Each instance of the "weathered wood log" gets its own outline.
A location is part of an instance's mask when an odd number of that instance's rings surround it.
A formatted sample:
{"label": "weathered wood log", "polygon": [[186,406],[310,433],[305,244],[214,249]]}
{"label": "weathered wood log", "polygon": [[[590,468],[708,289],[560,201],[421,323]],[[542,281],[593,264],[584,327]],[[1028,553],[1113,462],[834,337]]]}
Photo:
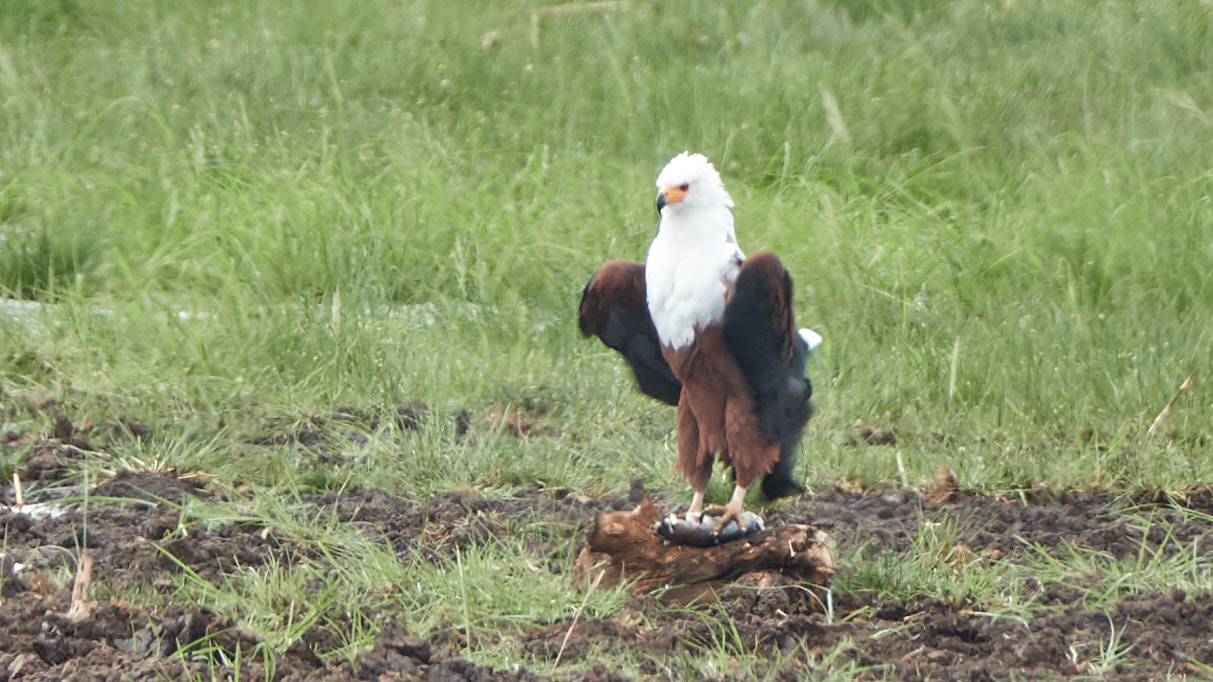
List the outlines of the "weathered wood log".
{"label": "weathered wood log", "polygon": [[827,547],[828,535],[811,525],[788,525],[766,530],[746,538],[711,547],[700,547],[671,544],[655,533],[652,526],[661,518],[661,511],[647,499],[632,512],[606,512],[593,519],[587,528],[586,542],[577,559],[574,574],[584,586],[611,587],[627,581],[633,593],[645,593],[668,586],[665,598],[683,603],[745,577],[768,585],[773,577],[782,577],[779,583],[795,582],[817,592],[826,585],[835,568],[831,552]]}

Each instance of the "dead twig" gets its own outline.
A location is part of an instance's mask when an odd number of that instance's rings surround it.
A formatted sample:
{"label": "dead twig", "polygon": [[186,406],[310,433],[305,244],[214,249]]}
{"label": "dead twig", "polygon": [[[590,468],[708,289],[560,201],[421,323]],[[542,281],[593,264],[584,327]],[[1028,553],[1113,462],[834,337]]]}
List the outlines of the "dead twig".
{"label": "dead twig", "polygon": [[1179,398],[1190,385],[1194,375],[1190,374],[1181,385],[1176,393],[1157,416],[1147,431],[1146,438],[1148,440],[1152,437],[1157,428],[1171,410],[1173,406]]}
{"label": "dead twig", "polygon": [[20,477],[18,472],[14,471],[13,476],[13,483],[15,495],[15,509],[20,510],[23,506],[23,492]]}
{"label": "dead twig", "polygon": [[92,579],[93,558],[86,550],[82,550],[82,556],[76,572],[72,593],[70,608],[66,615],[69,621],[76,623],[82,622],[91,616],[92,604],[88,598],[88,594]]}

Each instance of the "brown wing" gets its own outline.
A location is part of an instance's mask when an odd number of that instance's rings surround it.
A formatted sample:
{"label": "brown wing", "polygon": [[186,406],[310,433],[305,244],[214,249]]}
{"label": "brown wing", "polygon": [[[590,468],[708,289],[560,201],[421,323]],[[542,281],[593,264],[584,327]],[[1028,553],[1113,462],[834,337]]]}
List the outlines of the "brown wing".
{"label": "brown wing", "polygon": [[670,405],[677,405],[682,386],[662,356],[659,340],[648,310],[646,294],[644,267],[642,263],[617,260],[609,262],[597,271],[584,288],[579,308],[579,327],[584,336],[596,336],[607,346],[622,354],[630,366],[642,392]]}
{"label": "brown wing", "polygon": [[765,437],[781,444],[781,457],[772,472],[763,479],[763,494],[772,499],[802,492],[803,488],[791,476],[796,447],[812,412],[810,401],[812,392],[811,383],[804,373],[808,347],[795,329],[792,307],[792,279],[776,255],[767,252],[751,255],[742,265],[725,312],[723,333],[726,345],[754,391],[760,429]]}

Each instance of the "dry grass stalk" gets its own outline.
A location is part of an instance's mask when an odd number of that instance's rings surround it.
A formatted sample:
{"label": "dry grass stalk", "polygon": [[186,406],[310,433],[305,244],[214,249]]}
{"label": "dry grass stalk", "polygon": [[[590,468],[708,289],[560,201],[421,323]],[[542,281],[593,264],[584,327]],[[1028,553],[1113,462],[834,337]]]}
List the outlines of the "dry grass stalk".
{"label": "dry grass stalk", "polygon": [[557,668],[566,649],[570,638],[588,601],[590,593],[597,589],[605,573],[600,573],[594,580],[593,584],[586,590],[581,603],[578,607],[575,613],[571,623],[563,638],[558,652],[555,658],[553,666]]}
{"label": "dry grass stalk", "polygon": [[1190,385],[1194,376],[1190,374],[1181,385],[1176,393],[1157,416],[1149,428],[1146,435],[1146,440],[1150,439],[1160,424],[1164,419],[1178,399]]}
{"label": "dry grass stalk", "polygon": [[601,0],[603,1],[580,3],[568,3],[537,8],[533,10],[536,15],[559,15],[582,12],[605,11],[610,11],[626,9],[630,7],[632,3],[628,0]]}

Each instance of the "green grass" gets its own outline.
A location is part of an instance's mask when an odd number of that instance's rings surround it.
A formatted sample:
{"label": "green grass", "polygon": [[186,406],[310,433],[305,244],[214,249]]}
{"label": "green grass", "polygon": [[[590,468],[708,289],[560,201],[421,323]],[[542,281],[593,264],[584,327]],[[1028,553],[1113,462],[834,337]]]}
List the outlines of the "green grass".
{"label": "green grass", "polygon": [[[1213,478],[1206,444],[1213,403],[1205,371],[1213,350],[1213,81],[1213,10],[1203,3],[884,2],[629,3],[614,9],[550,12],[537,3],[333,2],[301,11],[288,3],[7,1],[0,5],[0,293],[48,305],[0,311],[0,396],[7,402],[54,399],[75,423],[129,417],[149,424],[154,440],[120,446],[119,466],[196,470],[273,489],[375,486],[406,494],[541,484],[592,494],[624,491],[636,475],[676,496],[686,491],[670,473],[672,417],[636,394],[617,357],[576,335],[574,309],[581,285],[607,258],[642,258],[655,227],[653,177],[669,157],[689,147],[713,158],[734,198],[742,247],[778,251],[795,276],[798,320],[827,339],[810,363],[818,414],[808,429],[800,473],[814,486],[845,479],[895,483],[901,479],[892,449],[851,447],[852,429],[867,423],[894,430],[911,484],[947,464],[966,488],[1005,493],[1032,486],[1180,487]],[[252,445],[267,419],[306,419],[344,406],[389,410],[419,399],[439,417],[410,439],[382,425],[341,464],[318,468],[287,448]],[[539,410],[554,433],[522,441],[496,436],[481,419],[499,405]],[[45,430],[44,416],[6,408],[3,429]],[[1196,379],[1149,441],[1145,431],[1188,374]],[[467,408],[477,421],[475,438],[453,440],[451,416]],[[467,614],[486,626],[510,608],[488,600]],[[228,598],[255,587],[231,583]]]}
{"label": "green grass", "polygon": [[846,570],[840,571],[840,579],[832,583],[832,589],[855,595],[864,603],[916,596],[935,600],[978,613],[1024,621],[1030,616],[1030,598],[1025,597],[1023,572],[1009,562],[1000,562],[973,555],[960,530],[945,516],[940,520],[920,518],[913,542],[905,557],[884,547],[853,547],[853,555],[844,559]]}
{"label": "green grass", "polygon": [[[1213,590],[1213,574],[1200,541],[1184,542],[1175,537],[1171,523],[1141,515],[1136,519],[1135,528],[1143,536],[1136,554],[1119,558],[1104,550],[1069,546],[1063,556],[1054,556],[1038,547],[1030,547],[1032,554],[1029,566],[1034,579],[1041,582],[1054,582],[1074,588],[1081,596],[1080,603],[1086,608],[1107,608],[1126,596],[1137,594],[1166,592],[1173,589],[1193,594],[1203,594]],[[1188,512],[1206,521],[1207,514]],[[1146,539],[1155,534],[1161,537],[1152,543]]]}
{"label": "green grass", "polygon": [[[1181,2],[1094,12],[1073,3],[987,8],[974,1],[907,11],[877,3],[717,8],[702,5],[546,14],[519,4],[469,15],[440,5],[336,4],[305,15],[274,6],[215,3],[180,8],[148,1],[107,8],[65,3],[9,3],[0,17],[6,97],[0,146],[0,285],[12,295],[62,301],[37,333],[7,320],[0,371],[8,390],[49,393],[84,416],[127,410],[161,422],[234,413],[315,412],[336,404],[376,405],[410,399],[466,404],[494,400],[502,389],[545,399],[584,429],[639,419],[651,407],[620,396],[628,386],[605,352],[571,334],[578,286],[607,257],[641,257],[653,229],[652,178],[668,156],[689,146],[716,160],[736,198],[743,246],[778,250],[797,278],[799,320],[824,332],[827,343],[812,365],[819,413],[811,434],[816,479],[851,475],[832,443],[856,422],[876,422],[902,433],[912,474],[949,463],[970,486],[1013,487],[1023,480],[1171,484],[1210,473],[1188,439],[1208,423],[1209,392],[1200,376],[1169,419],[1180,438],[1137,442],[1184,377],[1202,368],[1213,346],[1207,271],[1213,259],[1208,137],[1213,96],[1204,78],[1208,9]],[[1083,432],[1147,465],[1098,464]],[[401,310],[420,303],[437,307],[423,328]],[[1066,457],[1052,457],[1054,437],[1066,438]],[[1051,451],[1039,467],[1025,449]],[[587,415],[587,396],[610,397]]]}

